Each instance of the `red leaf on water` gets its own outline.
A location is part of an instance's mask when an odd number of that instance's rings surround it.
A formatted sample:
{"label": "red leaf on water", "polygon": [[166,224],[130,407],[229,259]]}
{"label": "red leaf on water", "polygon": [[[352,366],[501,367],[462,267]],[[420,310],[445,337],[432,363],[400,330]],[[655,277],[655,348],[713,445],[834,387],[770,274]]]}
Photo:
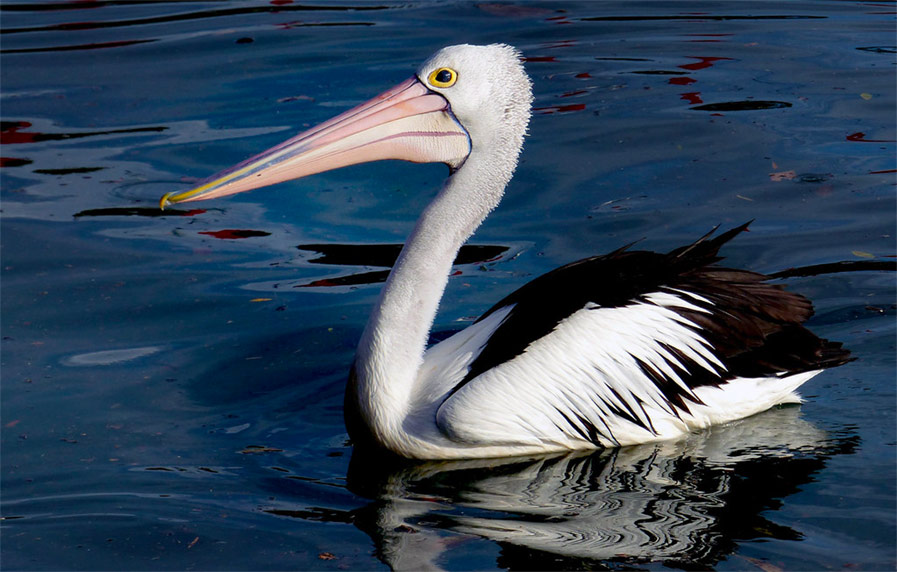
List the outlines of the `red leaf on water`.
{"label": "red leaf on water", "polygon": [[721,57],[690,57],[690,59],[695,59],[700,61],[689,64],[679,65],[680,68],[694,71],[711,67],[718,61],[729,60],[733,58]]}
{"label": "red leaf on water", "polygon": [[327,279],[318,279],[320,280],[315,280],[306,284],[299,285],[301,287],[330,287],[339,286],[339,284]]}
{"label": "red leaf on water", "polygon": [[848,141],[862,142],[883,143],[892,143],[896,140],[875,140],[865,139],[866,134],[863,132],[858,132],[845,136]]}
{"label": "red leaf on water", "polygon": [[251,230],[229,229],[223,229],[225,230],[213,231],[202,231],[198,234],[208,235],[220,239],[230,240],[233,239],[243,239],[253,237],[269,236],[271,234],[265,231]]}
{"label": "red leaf on water", "polygon": [[574,104],[570,105],[562,105],[552,106],[533,108],[533,111],[538,111],[544,114],[552,114],[556,112],[561,113],[567,112],[580,111],[585,109],[585,104]]}
{"label": "red leaf on water", "polygon": [[4,123],[4,127],[0,133],[0,144],[7,144],[30,143],[35,142],[35,137],[41,134],[38,134],[18,131],[30,127],[32,123],[21,121],[17,122]]}

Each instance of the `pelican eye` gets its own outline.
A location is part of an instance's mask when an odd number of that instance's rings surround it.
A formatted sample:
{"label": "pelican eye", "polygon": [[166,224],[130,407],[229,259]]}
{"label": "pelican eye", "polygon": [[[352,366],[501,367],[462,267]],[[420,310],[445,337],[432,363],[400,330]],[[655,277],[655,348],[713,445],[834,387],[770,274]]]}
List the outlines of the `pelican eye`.
{"label": "pelican eye", "polygon": [[440,88],[448,88],[455,84],[457,80],[457,72],[452,69],[443,67],[435,70],[429,74],[428,79],[429,82],[432,86]]}

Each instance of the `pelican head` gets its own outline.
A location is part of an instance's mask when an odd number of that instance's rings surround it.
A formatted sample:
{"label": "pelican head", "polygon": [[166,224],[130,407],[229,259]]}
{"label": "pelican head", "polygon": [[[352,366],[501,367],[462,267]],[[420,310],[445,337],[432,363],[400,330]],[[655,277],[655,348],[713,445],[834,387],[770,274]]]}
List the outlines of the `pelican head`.
{"label": "pelican head", "polygon": [[368,101],[239,164],[216,174],[189,190],[165,194],[160,203],[162,208],[171,204],[221,197],[350,165],[385,159],[445,163],[455,172],[478,149],[499,149],[510,163],[510,172],[515,166],[529,118],[532,99],[531,83],[514,48],[500,43],[486,46],[458,45],[441,49],[426,61],[414,76]]}

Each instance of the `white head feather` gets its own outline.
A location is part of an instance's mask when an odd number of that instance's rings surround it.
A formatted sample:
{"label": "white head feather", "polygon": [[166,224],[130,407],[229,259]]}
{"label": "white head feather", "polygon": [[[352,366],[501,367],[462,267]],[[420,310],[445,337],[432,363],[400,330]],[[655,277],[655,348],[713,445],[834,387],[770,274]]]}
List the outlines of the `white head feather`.
{"label": "white head feather", "polygon": [[[504,44],[477,46],[464,44],[443,48],[430,57],[418,70],[417,76],[421,82],[447,99],[456,118],[469,133],[473,150],[498,147],[503,151],[513,151],[515,162],[521,148],[531,112],[532,97],[532,84],[524,69],[520,54],[514,47]],[[443,88],[432,85],[428,80],[431,72],[444,67],[457,71],[457,81],[450,87]]]}

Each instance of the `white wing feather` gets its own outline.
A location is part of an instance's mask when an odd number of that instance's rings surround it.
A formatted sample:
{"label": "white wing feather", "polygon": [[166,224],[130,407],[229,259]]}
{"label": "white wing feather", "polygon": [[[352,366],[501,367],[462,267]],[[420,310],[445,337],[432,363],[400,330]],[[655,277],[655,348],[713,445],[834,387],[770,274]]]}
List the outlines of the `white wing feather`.
{"label": "white wing feather", "polygon": [[[682,377],[696,365],[716,375],[726,369],[697,328],[675,311],[676,307],[708,312],[673,293],[657,293],[647,297],[648,302],[636,302],[624,307],[603,308],[590,304],[563,320],[552,332],[530,344],[522,354],[479,375],[448,397],[435,414],[438,428],[451,440],[471,446],[500,444],[575,449],[632,444],[671,438],[689,431],[751,415],[780,403],[800,401],[793,390],[819,371],[783,377],[737,378],[719,384],[690,388]],[[687,399],[688,411],[674,406],[639,364],[639,360],[678,385],[680,393]],[[673,348],[693,363],[684,364],[666,348]],[[500,322],[478,329],[480,334],[493,330]],[[451,380],[460,382],[465,372],[456,371]],[[476,355],[476,350],[457,363],[470,362]]]}

